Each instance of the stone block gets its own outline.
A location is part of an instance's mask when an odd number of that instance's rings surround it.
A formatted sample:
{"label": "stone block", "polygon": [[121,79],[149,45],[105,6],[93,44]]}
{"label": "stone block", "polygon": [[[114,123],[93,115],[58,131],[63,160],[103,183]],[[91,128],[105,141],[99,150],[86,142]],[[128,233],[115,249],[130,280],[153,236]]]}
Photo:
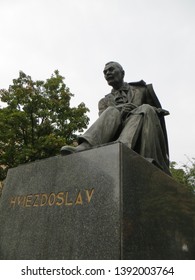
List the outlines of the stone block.
{"label": "stone block", "polygon": [[183,186],[179,185],[171,178],[121,143],[111,143],[111,144],[63,157],[58,156],[19,166],[9,170],[0,202],[0,259],[67,259],[71,260],[84,259],[94,260],[101,259],[194,259],[195,255],[194,225],[195,217],[195,205],[194,195]]}

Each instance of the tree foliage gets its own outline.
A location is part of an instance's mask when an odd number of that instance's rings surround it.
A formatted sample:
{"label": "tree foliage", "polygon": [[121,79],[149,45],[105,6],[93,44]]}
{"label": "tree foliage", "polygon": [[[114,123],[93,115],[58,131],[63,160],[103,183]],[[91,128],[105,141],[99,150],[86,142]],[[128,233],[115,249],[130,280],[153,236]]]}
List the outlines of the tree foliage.
{"label": "tree foliage", "polygon": [[86,108],[84,103],[79,104],[78,107],[70,107],[70,100],[73,95],[64,82],[64,79],[56,69],[49,79],[45,81],[33,81],[32,78],[21,71],[19,73],[19,78],[13,80],[13,84],[9,86],[8,90],[0,89],[0,100],[5,103],[6,107],[0,109],[0,164],[1,168],[0,173],[0,179],[4,178],[6,173],[6,169],[16,166],[20,164],[52,156],[58,154],[62,145],[71,144],[76,137],[77,133],[81,133],[87,126],[89,119],[86,114],[89,110]]}
{"label": "tree foliage", "polygon": [[174,179],[178,182],[185,185],[186,186],[191,190],[194,192],[195,192],[195,160],[193,157],[189,162],[188,164],[185,164],[181,167],[183,168],[176,168],[177,164],[175,161],[171,162],[170,166],[170,170]]}

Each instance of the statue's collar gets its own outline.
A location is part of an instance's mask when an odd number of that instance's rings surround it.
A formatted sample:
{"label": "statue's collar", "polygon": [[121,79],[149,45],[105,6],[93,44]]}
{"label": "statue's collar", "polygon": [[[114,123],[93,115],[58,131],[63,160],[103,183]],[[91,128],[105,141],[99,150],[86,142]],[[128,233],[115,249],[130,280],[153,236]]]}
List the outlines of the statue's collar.
{"label": "statue's collar", "polygon": [[118,89],[116,90],[117,89],[112,89],[111,93],[114,94],[117,92],[128,91],[130,87],[130,85],[128,83],[124,82],[122,86]]}

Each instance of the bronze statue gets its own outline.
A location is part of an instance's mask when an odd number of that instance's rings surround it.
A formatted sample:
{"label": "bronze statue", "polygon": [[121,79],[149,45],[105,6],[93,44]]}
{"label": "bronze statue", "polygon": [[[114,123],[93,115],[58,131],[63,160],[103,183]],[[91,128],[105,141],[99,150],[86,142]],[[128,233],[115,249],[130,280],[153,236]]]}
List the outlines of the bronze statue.
{"label": "bronze statue", "polygon": [[78,152],[96,146],[114,141],[118,141],[125,144],[130,148],[164,171],[166,173],[170,175],[169,167],[168,144],[164,116],[169,114],[169,112],[163,109],[155,93],[151,84],[147,85],[143,80],[129,83],[124,82],[124,76],[125,72],[120,64],[116,62],[110,62],[105,65],[103,73],[108,85],[112,86],[112,91],[99,101],[99,117],[95,122],[83,135],[78,138],[79,145],[76,147],[66,146],[62,147],[61,152],[62,155],[67,155],[71,153]]}

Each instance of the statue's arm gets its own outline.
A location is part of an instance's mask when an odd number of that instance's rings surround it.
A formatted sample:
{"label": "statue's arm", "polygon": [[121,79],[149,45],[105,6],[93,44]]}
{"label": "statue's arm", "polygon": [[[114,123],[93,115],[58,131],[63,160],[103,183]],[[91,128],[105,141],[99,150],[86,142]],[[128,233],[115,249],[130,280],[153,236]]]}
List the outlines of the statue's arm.
{"label": "statue's arm", "polygon": [[99,116],[103,113],[103,111],[107,109],[108,107],[107,103],[105,99],[106,98],[102,98],[99,102],[98,104]]}

